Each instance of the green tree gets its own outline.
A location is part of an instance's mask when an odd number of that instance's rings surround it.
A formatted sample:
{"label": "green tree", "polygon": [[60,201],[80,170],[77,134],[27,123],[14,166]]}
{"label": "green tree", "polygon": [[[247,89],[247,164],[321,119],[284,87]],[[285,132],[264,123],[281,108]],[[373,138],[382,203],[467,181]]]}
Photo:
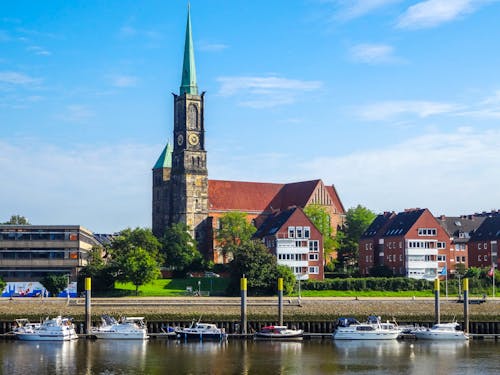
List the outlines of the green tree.
{"label": "green tree", "polygon": [[49,274],[41,279],[41,283],[54,298],[56,296],[68,286],[68,275],[53,274]]}
{"label": "green tree", "polygon": [[339,266],[345,270],[349,269],[352,271],[356,266],[358,262],[359,244],[359,240],[364,231],[368,228],[376,216],[372,211],[360,205],[356,206],[358,207],[348,209],[344,226],[337,232],[336,239],[338,250],[338,258]]}
{"label": "green tree", "polygon": [[196,242],[189,233],[189,227],[183,223],[174,223],[171,227],[166,229],[165,233],[161,240],[162,245],[162,249],[161,251],[165,260],[165,265],[173,268],[174,269],[184,271],[190,269],[193,265],[197,265],[201,263],[202,257],[199,251],[198,251]]}
{"label": "green tree", "polygon": [[230,212],[224,215],[220,219],[220,225],[216,235],[217,242],[221,248],[224,259],[225,261],[229,255],[234,253],[240,246],[250,241],[250,240],[257,229],[252,224],[247,221],[246,214],[242,212],[234,212]]}
{"label": "green tree", "polygon": [[233,251],[234,258],[229,265],[230,271],[230,281],[228,289],[230,294],[238,294],[240,278],[244,275],[248,280],[248,291],[249,295],[270,295],[276,293],[277,287],[277,279],[281,273],[285,278],[285,291],[293,290],[294,280],[290,283],[289,273],[283,270],[279,271],[276,259],[260,241],[245,241]]}
{"label": "green tree", "polygon": [[0,290],[2,290],[2,292],[7,284],[0,276]]}
{"label": "green tree", "polygon": [[146,250],[140,247],[133,247],[127,250],[127,257],[120,257],[118,261],[120,272],[121,270],[120,278],[121,280],[132,283],[136,287],[135,294],[138,295],[139,287],[156,279],[160,274],[157,259]]}
{"label": "green tree", "polygon": [[332,236],[332,231],[330,219],[330,215],[324,206],[313,204],[304,208],[304,212],[309,219],[311,220],[315,227],[319,230],[323,237],[324,258],[327,260],[335,258],[333,254],[335,250],[335,242]]}
{"label": "green tree", "polygon": [[128,252],[135,248],[139,247],[143,249],[160,262],[161,258],[160,252],[161,246],[160,241],[155,237],[150,229],[146,228],[138,228],[132,229],[128,228],[121,231],[119,235],[113,239],[109,248],[110,256],[115,259],[126,256]]}
{"label": "green tree", "polygon": [[111,290],[114,286],[114,281],[116,272],[115,267],[107,263],[103,257],[103,248],[95,246],[88,252],[87,265],[80,270],[78,277],[78,285],[83,286],[84,279],[88,277],[92,278],[93,290],[98,291]]}
{"label": "green tree", "polygon": [[8,225],[10,224],[23,225],[30,225],[30,223],[26,217],[19,215],[12,215],[10,219],[6,222],[0,224],[4,224]]}
{"label": "green tree", "polygon": [[291,268],[284,265],[277,265],[277,277],[279,278],[283,278],[284,288],[284,294],[288,295],[292,293],[297,280]]}

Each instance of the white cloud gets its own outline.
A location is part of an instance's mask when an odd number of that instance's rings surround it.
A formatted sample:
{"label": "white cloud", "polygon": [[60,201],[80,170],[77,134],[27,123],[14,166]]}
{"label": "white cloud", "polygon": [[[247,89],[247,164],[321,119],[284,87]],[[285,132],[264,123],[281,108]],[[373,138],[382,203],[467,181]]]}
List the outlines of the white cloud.
{"label": "white cloud", "polygon": [[372,64],[395,63],[403,60],[394,55],[394,49],[392,46],[384,44],[358,44],[350,48],[350,54],[352,59],[357,62]]}
{"label": "white cloud", "polygon": [[42,47],[38,46],[30,46],[26,48],[28,49],[27,50],[37,55],[40,55],[47,56],[51,55],[51,52],[48,51]]}
{"label": "white cloud", "polygon": [[331,3],[335,5],[337,9],[336,18],[344,19],[345,20],[349,20],[364,16],[379,9],[389,5],[402,2],[404,0],[326,0],[326,2]]}
{"label": "white cloud", "polygon": [[14,85],[24,85],[37,84],[41,82],[41,79],[37,78],[34,78],[22,73],[10,71],[4,71],[0,73],[0,83],[4,83]]}
{"label": "white cloud", "polygon": [[123,88],[130,87],[134,87],[137,85],[138,79],[137,77],[133,76],[121,75],[119,75],[111,77],[113,87],[118,87]]}
{"label": "white cloud", "polygon": [[453,215],[470,213],[497,208],[500,201],[500,190],[492,187],[500,186],[500,175],[497,170],[500,160],[500,130],[475,131],[467,128],[459,128],[450,133],[439,132],[423,135],[393,146],[386,144],[381,148],[375,148],[345,156],[316,158],[301,165],[304,175],[310,178],[321,177],[327,182],[335,184],[346,207],[362,204],[375,211],[396,210],[413,207],[429,208],[435,215],[442,214]]}
{"label": "white cloud", "polygon": [[481,6],[493,1],[491,0],[426,0],[413,5],[408,8],[405,13],[401,15],[396,25],[401,28],[414,29],[435,27],[443,23],[452,21],[475,11]]}
{"label": "white cloud", "polygon": [[213,43],[201,42],[197,47],[200,51],[213,52],[218,52],[226,49],[230,47],[229,46],[225,44],[219,43]]}
{"label": "white cloud", "polygon": [[116,144],[105,146],[98,146],[92,143],[68,148],[61,148],[31,140],[22,140],[15,144],[0,140],[0,170],[10,177],[0,185],[0,204],[5,221],[11,214],[18,213],[27,217],[35,224],[79,224],[97,232],[115,232],[129,226],[151,226],[151,171],[152,163],[161,151],[163,145]]}
{"label": "white cloud", "polygon": [[358,108],[356,111],[361,118],[365,120],[374,121],[387,120],[402,115],[408,114],[417,116],[423,118],[435,115],[452,113],[458,110],[460,107],[452,103],[425,101],[386,101],[371,104]]}
{"label": "white cloud", "polygon": [[273,107],[294,103],[301,93],[319,90],[322,86],[322,82],[318,81],[307,81],[283,78],[274,76],[266,77],[244,76],[235,76],[231,77],[221,77],[216,80],[221,83],[218,94],[222,96],[236,96],[243,99],[239,100],[240,105],[256,108]]}

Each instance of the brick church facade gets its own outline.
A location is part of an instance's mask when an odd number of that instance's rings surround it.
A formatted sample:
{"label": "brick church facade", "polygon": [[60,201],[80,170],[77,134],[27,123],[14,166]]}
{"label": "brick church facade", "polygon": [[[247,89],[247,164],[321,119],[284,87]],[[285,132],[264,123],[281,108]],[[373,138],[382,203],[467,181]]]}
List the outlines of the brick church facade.
{"label": "brick church facade", "polygon": [[[152,225],[153,233],[159,238],[172,223],[183,222],[189,226],[192,236],[197,240],[200,250],[205,257],[219,263],[223,261],[222,255],[214,241],[215,234],[219,227],[219,219],[225,214],[232,211],[244,212],[257,229],[273,216],[296,207],[301,209],[312,204],[324,206],[329,214],[331,227],[334,233],[343,222],[346,213],[334,186],[325,185],[320,179],[286,184],[215,180],[208,180],[207,153],[205,146],[204,93],[198,94],[190,16],[188,11],[182,78],[179,95],[174,95],[174,117],[173,144],[167,143],[153,168]],[[312,259],[311,270],[316,270],[319,264],[323,265],[322,250],[320,259],[315,255],[303,255],[304,259]],[[297,213],[293,217],[300,217],[303,223],[299,227],[315,227],[304,215]],[[323,269],[310,278],[323,278]],[[307,273],[309,269],[306,265],[303,269]],[[316,233],[315,228],[308,233]]]}

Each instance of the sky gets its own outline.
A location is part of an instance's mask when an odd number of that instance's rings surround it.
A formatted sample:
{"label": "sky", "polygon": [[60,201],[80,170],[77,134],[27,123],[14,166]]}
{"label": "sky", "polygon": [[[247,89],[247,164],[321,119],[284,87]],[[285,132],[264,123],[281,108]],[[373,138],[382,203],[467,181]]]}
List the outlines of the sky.
{"label": "sky", "polygon": [[[429,208],[434,215],[458,215],[500,209],[500,0],[191,0],[191,16],[199,91],[205,91],[205,123],[209,178],[280,183],[318,179],[335,186],[346,209],[360,204],[377,213],[415,207]],[[0,3],[0,222],[15,214],[26,216],[32,224],[77,224],[99,233],[112,233],[128,227],[151,227],[151,170],[166,142],[173,139],[173,93],[179,93],[187,11],[187,0],[110,1],[16,1]]]}

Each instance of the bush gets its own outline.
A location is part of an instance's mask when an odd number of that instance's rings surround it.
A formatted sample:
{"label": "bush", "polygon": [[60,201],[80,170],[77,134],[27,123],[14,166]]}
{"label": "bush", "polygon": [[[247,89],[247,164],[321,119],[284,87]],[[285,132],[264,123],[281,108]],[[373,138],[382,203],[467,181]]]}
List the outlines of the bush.
{"label": "bush", "polygon": [[421,280],[399,277],[388,278],[374,277],[369,277],[367,278],[338,278],[319,281],[309,281],[303,284],[303,290],[340,290],[345,291],[349,290],[358,291],[394,291],[413,290],[417,291],[428,290],[432,290],[434,282],[426,280]]}

